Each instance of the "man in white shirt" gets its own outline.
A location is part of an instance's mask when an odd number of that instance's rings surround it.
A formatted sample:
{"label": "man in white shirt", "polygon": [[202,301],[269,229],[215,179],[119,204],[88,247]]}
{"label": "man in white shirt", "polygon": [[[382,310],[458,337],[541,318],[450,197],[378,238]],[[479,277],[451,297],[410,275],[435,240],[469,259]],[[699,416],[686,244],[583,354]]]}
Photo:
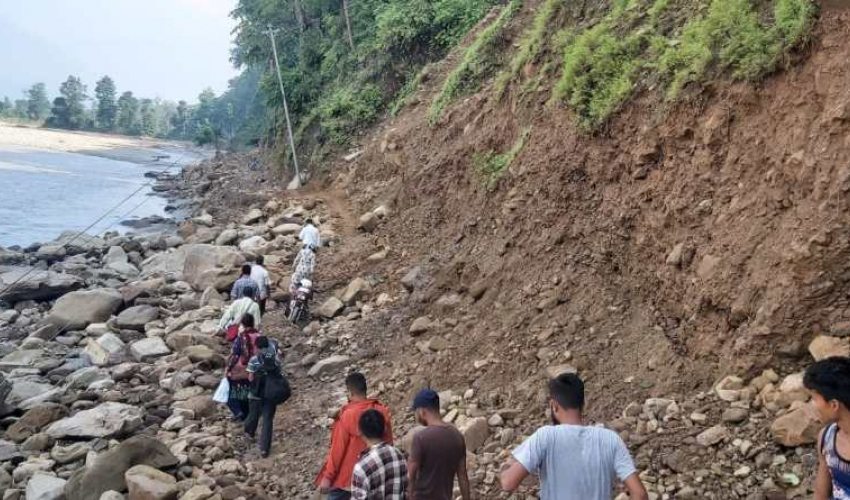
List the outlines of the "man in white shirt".
{"label": "man in white shirt", "polygon": [[261,326],[262,313],[260,311],[259,306],[252,297],[246,296],[234,301],[233,301],[225,311],[218,325],[218,332],[225,332],[229,326],[240,322],[244,314],[249,313],[254,317],[255,328],[259,330]]}
{"label": "man in white shirt", "polygon": [[314,224],[312,218],[307,218],[303,227],[300,233],[299,238],[305,246],[309,246],[314,250],[318,249],[321,244],[319,230]]}
{"label": "man in white shirt", "polygon": [[256,257],[256,262],[251,268],[250,278],[259,286],[259,298],[258,303],[261,314],[265,314],[267,300],[270,295],[270,291],[271,285],[269,273],[263,266],[264,262],[264,257],[261,255]]}
{"label": "man in white shirt", "polygon": [[639,477],[628,449],[618,434],[608,429],[583,425],[584,385],[581,379],[573,374],[563,374],[550,381],[549,388],[553,425],[540,428],[514,451],[501,475],[501,484],[504,491],[513,492],[529,474],[540,475],[540,500],[611,500],[613,487],[616,479],[623,482],[629,493],[630,500],[648,500],[648,495]]}

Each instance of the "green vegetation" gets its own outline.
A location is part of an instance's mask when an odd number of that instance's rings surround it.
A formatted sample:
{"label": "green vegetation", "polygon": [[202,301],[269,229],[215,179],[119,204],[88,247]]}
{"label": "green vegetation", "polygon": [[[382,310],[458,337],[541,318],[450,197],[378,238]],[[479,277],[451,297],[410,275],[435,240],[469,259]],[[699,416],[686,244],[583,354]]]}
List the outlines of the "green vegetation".
{"label": "green vegetation", "polygon": [[337,0],[238,0],[233,16],[237,23],[233,60],[236,65],[263,68],[258,101],[268,110],[266,121],[258,120],[261,135],[280,141],[286,136],[276,72],[268,70],[272,57],[271,42],[264,29],[270,24],[278,29],[275,38],[289,108],[298,141],[310,144],[337,144],[345,142],[369,125],[384,111],[398,112],[422,81],[414,76],[428,63],[442,59],[492,8],[506,0],[360,0],[347,2],[347,18],[344,2]]}
{"label": "green vegetation", "polygon": [[391,116],[395,117],[408,102],[410,97],[418,90],[425,76],[429,70],[429,66],[425,65],[413,78],[408,79],[405,84],[397,94],[395,98],[389,107]]}
{"label": "green vegetation", "polygon": [[501,154],[497,154],[492,151],[486,154],[474,154],[472,161],[478,174],[481,176],[483,184],[489,189],[494,189],[499,181],[508,170],[512,163],[523,149],[533,128],[527,127],[523,132],[508,152]]}
{"label": "green vegetation", "polygon": [[[702,0],[707,9],[695,9],[706,13],[695,17],[684,8],[670,9],[671,0],[614,0],[608,12],[598,23],[582,28],[567,28],[557,32],[549,41],[553,51],[563,54],[561,78],[553,90],[552,103],[565,102],[574,110],[581,126],[591,130],[602,123],[625,102],[645,80],[660,81],[665,88],[667,99],[675,99],[686,84],[704,80],[711,73],[727,73],[736,79],[755,80],[774,70],[784,54],[806,41],[816,15],[816,5],[810,0],[773,0],[773,25],[763,21],[766,16],[754,7],[754,0]],[[542,50],[539,46],[544,27],[535,22],[526,34],[509,72],[499,76],[496,89],[500,94],[532,56]],[[659,21],[666,15],[671,24],[683,26],[678,35],[669,36]],[[548,2],[537,17],[543,19]]]}
{"label": "green vegetation", "polygon": [[480,32],[472,44],[467,48],[460,62],[448,76],[440,92],[433,102],[429,110],[429,119],[432,123],[439,119],[445,107],[455,100],[459,96],[473,92],[477,89],[483,79],[491,73],[498,63],[500,54],[499,48],[504,44],[501,38],[504,27],[522,5],[522,0],[511,0],[496,19],[486,28]]}
{"label": "green vegetation", "polygon": [[363,123],[369,123],[381,108],[382,102],[381,92],[376,86],[367,84],[359,88],[343,87],[334,92],[320,102],[318,109],[321,122],[334,142],[341,144],[346,142],[347,138]]}
{"label": "green vegetation", "polygon": [[546,42],[546,35],[553,18],[565,0],[545,0],[534,19],[532,26],[523,36],[518,51],[511,60],[509,68],[500,72],[496,80],[495,89],[497,95],[501,97],[512,79],[516,78],[527,64],[535,61]]}

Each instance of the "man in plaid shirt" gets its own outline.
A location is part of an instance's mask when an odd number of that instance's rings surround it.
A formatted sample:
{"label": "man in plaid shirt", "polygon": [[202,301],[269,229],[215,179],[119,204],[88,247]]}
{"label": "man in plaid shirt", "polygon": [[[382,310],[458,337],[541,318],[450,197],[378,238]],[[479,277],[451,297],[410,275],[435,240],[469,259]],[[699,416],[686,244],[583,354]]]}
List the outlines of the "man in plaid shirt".
{"label": "man in plaid shirt", "polygon": [[360,459],[354,468],[351,489],[351,500],[407,500],[407,491],[408,473],[406,459],[401,451],[383,441],[386,425],[384,417],[379,411],[372,409],[366,411],[361,415],[358,426],[362,436],[369,448],[363,452]]}

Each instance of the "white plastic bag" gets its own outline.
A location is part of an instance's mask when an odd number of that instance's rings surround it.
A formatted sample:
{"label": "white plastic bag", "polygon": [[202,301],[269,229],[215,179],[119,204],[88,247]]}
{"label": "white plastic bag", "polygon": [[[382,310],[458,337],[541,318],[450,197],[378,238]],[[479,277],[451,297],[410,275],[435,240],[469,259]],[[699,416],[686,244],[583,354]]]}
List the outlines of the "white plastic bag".
{"label": "white plastic bag", "polygon": [[221,381],[218,387],[213,396],[213,401],[224,404],[228,403],[230,387],[228,379],[225,376]]}

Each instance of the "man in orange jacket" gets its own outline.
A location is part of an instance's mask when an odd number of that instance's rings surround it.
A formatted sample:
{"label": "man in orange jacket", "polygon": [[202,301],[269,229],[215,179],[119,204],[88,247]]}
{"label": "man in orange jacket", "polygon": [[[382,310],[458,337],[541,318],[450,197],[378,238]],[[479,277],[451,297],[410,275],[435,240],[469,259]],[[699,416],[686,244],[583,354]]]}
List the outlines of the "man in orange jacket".
{"label": "man in orange jacket", "polygon": [[355,372],[346,377],[345,383],[349,396],[349,403],[342,408],[337,416],[332,430],[330,451],[316,482],[320,493],[328,494],[328,500],[349,500],[353,470],[362,453],[368,448],[359,431],[359,418],[367,410],[374,409],[382,413],[387,423],[383,441],[391,445],[393,441],[389,409],[378,401],[367,397],[367,384],[364,374]]}

